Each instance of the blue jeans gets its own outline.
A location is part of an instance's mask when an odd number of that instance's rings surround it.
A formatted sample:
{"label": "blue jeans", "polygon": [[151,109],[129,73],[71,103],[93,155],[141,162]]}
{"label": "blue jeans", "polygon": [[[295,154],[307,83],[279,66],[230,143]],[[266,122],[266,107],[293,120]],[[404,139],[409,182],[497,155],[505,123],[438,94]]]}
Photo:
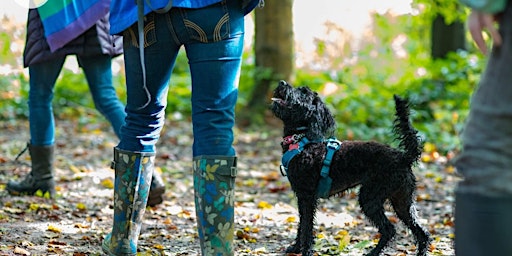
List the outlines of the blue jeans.
{"label": "blue jeans", "polygon": [[244,33],[244,15],[240,0],[229,0],[203,8],[195,9],[173,8],[166,14],[149,13],[145,18],[145,56],[147,92],[143,86],[141,66],[138,45],[137,23],[124,32],[124,50],[126,73],[127,92],[126,123],[121,129],[121,141],[118,147],[124,150],[146,152],[154,152],[164,121],[166,102],[170,78],[180,47],[184,46],[188,57],[191,76],[191,94],[193,133],[194,135],[193,156],[214,155],[232,156],[236,153],[232,145],[234,136],[232,130],[235,123],[235,108],[238,92],[238,83],[242,57]]}
{"label": "blue jeans", "polygon": [[[30,83],[29,100],[29,118],[31,139],[30,144],[38,146],[49,145],[53,145],[55,140],[55,126],[53,112],[52,101],[54,94],[54,88],[56,81],[65,61],[65,57],[60,58],[56,58],[50,61],[29,66]],[[77,56],[78,61],[83,70],[86,77],[95,106],[109,121],[118,136],[125,117],[124,106],[119,100],[112,82],[111,57],[107,55],[97,55],[93,56]]]}

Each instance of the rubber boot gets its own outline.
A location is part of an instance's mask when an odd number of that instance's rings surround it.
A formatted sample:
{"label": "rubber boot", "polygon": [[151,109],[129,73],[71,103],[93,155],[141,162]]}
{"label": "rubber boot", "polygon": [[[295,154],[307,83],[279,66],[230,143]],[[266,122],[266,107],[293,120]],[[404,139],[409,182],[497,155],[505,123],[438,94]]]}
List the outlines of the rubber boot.
{"label": "rubber boot", "polygon": [[163,196],[165,192],[165,185],[163,180],[160,174],[155,170],[154,169],[152,176],[149,195],[147,205],[152,207],[157,205],[163,202]]}
{"label": "rubber boot", "polygon": [[44,146],[36,146],[28,144],[27,146],[31,157],[31,170],[22,181],[9,181],[5,188],[11,195],[34,195],[37,191],[41,191],[44,195],[48,194],[52,199],[55,195],[55,183],[53,177],[54,149],[54,145]]}
{"label": "rubber boot", "polygon": [[458,256],[476,256],[499,255],[512,255],[512,197],[491,197],[473,194],[457,192],[456,197],[455,220],[455,254]]}
{"label": "rubber boot", "polygon": [[233,255],[234,221],[234,192],[235,178],[237,173],[236,164],[236,157],[222,156],[203,156],[194,158],[193,166],[194,170],[194,179],[195,203],[198,233],[200,241],[201,251],[203,256],[222,256]]}
{"label": "rubber boot", "polygon": [[112,232],[105,237],[102,244],[103,251],[108,255],[136,255],[137,249],[137,244],[143,218],[147,203],[153,169],[154,157],[155,153],[146,153],[126,151],[114,148],[114,160],[112,164],[115,171],[114,196],[114,219]]}

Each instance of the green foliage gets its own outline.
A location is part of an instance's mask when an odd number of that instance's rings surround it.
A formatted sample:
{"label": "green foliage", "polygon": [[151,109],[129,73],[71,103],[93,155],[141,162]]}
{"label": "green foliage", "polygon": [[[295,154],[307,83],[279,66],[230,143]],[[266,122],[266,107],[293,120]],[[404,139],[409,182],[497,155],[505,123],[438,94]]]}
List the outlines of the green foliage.
{"label": "green foliage", "polygon": [[13,120],[17,117],[28,117],[28,106],[27,102],[28,96],[28,78],[23,75],[23,73],[18,74],[9,74],[4,76],[0,76],[0,88],[2,88],[0,91],[0,120]]}
{"label": "green foliage", "polygon": [[[340,68],[318,73],[310,70],[297,70],[296,85],[307,85],[320,92],[332,108],[337,121],[339,138],[350,139],[376,140],[386,142],[393,142],[393,136],[390,129],[394,118],[394,111],[393,93],[410,99],[412,104],[414,125],[419,129],[424,141],[434,144],[443,152],[457,150],[459,143],[459,133],[462,128],[468,112],[470,95],[476,86],[483,68],[483,60],[481,55],[462,52],[453,53],[443,60],[434,60],[430,59],[429,42],[430,38],[429,23],[422,20],[420,16],[405,15],[397,17],[375,14],[371,37],[365,39],[360,49],[351,56],[332,57],[356,60],[347,62]],[[341,62],[335,58],[331,63]]]}
{"label": "green foliage", "polygon": [[[420,131],[425,141],[434,144],[443,151],[455,151],[459,145],[458,135],[467,116],[470,96],[477,84],[485,59],[472,48],[467,52],[453,53],[445,60],[432,60],[430,56],[431,20],[440,13],[445,16],[447,21],[464,20],[467,10],[458,5],[456,0],[442,0],[434,2],[425,0],[414,0],[415,13],[411,15],[374,14],[372,27],[358,45],[352,44],[353,35],[343,34],[345,30],[334,28],[335,24],[329,23],[330,31],[334,31],[344,38],[341,46],[334,40],[316,39],[317,47],[317,62],[311,63],[311,68],[305,67],[296,70],[294,85],[309,85],[324,96],[336,117],[340,139],[373,139],[389,143],[393,139],[390,128],[394,117],[393,94],[409,97],[412,103],[414,124]],[[68,70],[64,69],[59,79],[53,104],[57,116],[64,118],[77,118],[80,123],[102,116],[95,111],[83,73],[76,74]],[[0,119],[7,120],[27,117],[28,79],[22,72],[15,72],[0,77]],[[181,50],[170,83],[168,98],[167,118],[188,118],[191,112],[190,99],[190,78],[186,54]],[[268,79],[271,73],[264,70],[257,70],[254,65],[254,53],[248,50],[244,55],[244,61],[240,78],[239,99],[237,109],[241,110],[249,102],[255,79]],[[4,39],[0,46],[1,56],[5,63],[14,66],[19,65],[21,52],[9,52],[13,45],[5,35],[20,35],[24,33],[0,30],[0,38]],[[115,86],[122,100],[126,99],[124,74],[122,72],[113,78]],[[16,39],[19,45],[20,38]]]}
{"label": "green foliage", "polygon": [[419,11],[419,15],[421,19],[428,20],[433,20],[437,15],[441,15],[444,17],[447,24],[450,24],[456,21],[465,21],[467,14],[467,10],[461,5],[460,0],[438,0],[434,1],[430,0],[413,0],[413,6]]}
{"label": "green foliage", "polygon": [[430,72],[421,79],[414,80],[409,86],[408,95],[411,99],[416,111],[416,118],[415,126],[425,134],[426,140],[436,145],[440,148],[446,151],[452,151],[457,149],[459,145],[459,134],[463,127],[463,125],[468,113],[470,96],[472,92],[476,87],[482,71],[483,60],[475,55],[471,55],[466,52],[459,52],[450,54],[449,59],[432,61],[426,69]]}

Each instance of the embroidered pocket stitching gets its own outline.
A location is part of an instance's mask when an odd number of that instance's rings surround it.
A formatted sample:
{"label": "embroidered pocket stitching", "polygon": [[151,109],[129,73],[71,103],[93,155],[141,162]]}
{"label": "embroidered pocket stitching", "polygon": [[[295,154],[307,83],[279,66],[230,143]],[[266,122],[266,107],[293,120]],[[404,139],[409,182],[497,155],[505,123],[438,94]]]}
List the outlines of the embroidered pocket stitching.
{"label": "embroidered pocket stitching", "polygon": [[[227,14],[225,14],[219,21],[217,24],[215,28],[213,37],[215,42],[221,41],[222,40],[221,31],[222,27],[229,21],[229,15]],[[228,33],[229,35],[229,32]]]}
{"label": "embroidered pocket stitching", "polygon": [[199,37],[199,41],[205,43],[209,42],[208,41],[207,36],[203,29],[198,25],[190,20],[184,19],[184,22],[185,26],[190,28],[197,32]]}

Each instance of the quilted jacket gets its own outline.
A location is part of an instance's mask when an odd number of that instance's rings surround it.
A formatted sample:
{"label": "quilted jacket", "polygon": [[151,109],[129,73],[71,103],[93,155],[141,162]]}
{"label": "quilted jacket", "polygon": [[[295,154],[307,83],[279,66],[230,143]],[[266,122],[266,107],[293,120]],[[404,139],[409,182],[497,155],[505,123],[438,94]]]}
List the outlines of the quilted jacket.
{"label": "quilted jacket", "polygon": [[24,67],[50,60],[53,58],[69,55],[74,55],[87,56],[105,54],[112,56],[116,56],[122,54],[122,36],[110,36],[110,27],[108,15],[97,21],[95,25],[85,32],[62,47],[52,53],[44,35],[44,28],[37,9],[30,9],[28,14],[26,42],[23,57]]}

